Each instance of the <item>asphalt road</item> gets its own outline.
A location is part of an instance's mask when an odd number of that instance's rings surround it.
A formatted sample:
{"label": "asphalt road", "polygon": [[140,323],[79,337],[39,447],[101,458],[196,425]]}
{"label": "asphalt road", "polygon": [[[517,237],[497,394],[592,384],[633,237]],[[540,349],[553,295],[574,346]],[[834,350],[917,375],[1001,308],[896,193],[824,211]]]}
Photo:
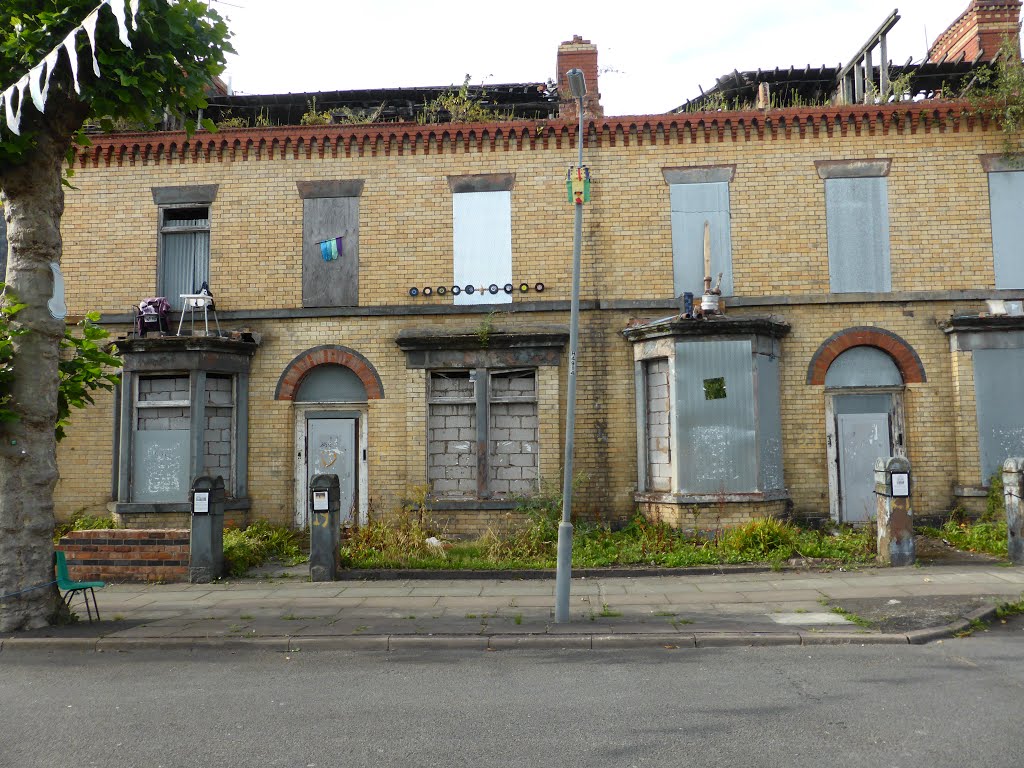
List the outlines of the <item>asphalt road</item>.
{"label": "asphalt road", "polygon": [[388,654],[229,652],[100,654],[21,652],[0,654],[0,766],[209,767],[447,766],[761,766],[1010,767],[1024,763],[1024,622],[1018,621],[997,631],[926,646],[858,646],[655,650],[648,652],[401,652]]}

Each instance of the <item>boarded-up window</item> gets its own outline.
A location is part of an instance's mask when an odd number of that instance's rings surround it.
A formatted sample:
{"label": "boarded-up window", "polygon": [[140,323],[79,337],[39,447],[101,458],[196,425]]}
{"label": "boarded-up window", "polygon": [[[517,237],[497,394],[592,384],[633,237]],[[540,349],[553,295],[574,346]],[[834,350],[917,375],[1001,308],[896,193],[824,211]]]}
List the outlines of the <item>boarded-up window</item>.
{"label": "boarded-up window", "polygon": [[233,446],[235,430],[234,381],[232,376],[207,374],[205,387],[206,402],[203,416],[204,422],[202,473],[213,477],[223,477],[227,489],[233,488]]}
{"label": "boarded-up window", "polygon": [[1020,215],[1024,206],[1024,172],[994,172],[989,174],[989,181],[995,284],[996,289],[1024,289],[1024,218]]}
{"label": "boarded-up window", "polygon": [[[758,490],[758,458],[756,401],[752,365],[752,343],[748,340],[725,340],[719,341],[678,343],[676,354],[675,383],[680,453],[680,491],[686,493],[713,494],[717,493],[754,492]],[[729,395],[725,398],[706,399],[704,380],[723,378]]]}
{"label": "boarded-up window", "polygon": [[[512,283],[511,191],[488,191],[484,192],[462,192],[453,194],[454,255],[453,266],[454,284],[462,289],[454,298],[455,304],[507,303],[512,301],[512,296],[503,290],[505,285]],[[491,293],[490,286],[497,286],[498,292]],[[465,289],[471,285],[472,292]]]}
{"label": "boarded-up window", "polygon": [[427,447],[427,473],[432,493],[438,496],[471,498],[477,495],[476,417],[475,376],[468,371],[434,372],[430,378]]}
{"label": "boarded-up window", "polygon": [[657,359],[646,362],[646,380],[647,490],[654,492],[670,492],[672,488],[671,424],[670,417],[671,408],[669,378],[670,367],[668,359]]}
{"label": "boarded-up window", "polygon": [[180,295],[197,293],[204,282],[209,282],[210,236],[209,207],[161,208],[161,239],[158,290],[160,294],[168,299],[172,307],[180,309],[183,305]]}
{"label": "boarded-up window", "polygon": [[[503,497],[537,492],[539,485],[539,432],[536,371],[532,369],[494,370],[481,369],[437,372],[430,374],[428,402],[427,472],[433,496],[452,498]],[[479,455],[480,446],[486,446],[486,454]],[[486,415],[480,415],[480,408],[486,408]]]}
{"label": "boarded-up window", "polygon": [[1003,463],[1007,458],[1024,455],[1024,410],[1020,406],[1020,383],[1024,377],[1024,349],[978,349],[973,352],[975,387],[981,467],[981,482],[986,483],[991,475],[1000,471]]}
{"label": "boarded-up window", "polygon": [[139,379],[136,400],[132,464],[132,502],[167,502],[187,500],[189,486],[190,448],[190,380],[188,375],[143,377]]}
{"label": "boarded-up window", "polygon": [[354,306],[358,304],[359,257],[359,196],[339,197],[307,198],[303,200],[303,307]]}
{"label": "boarded-up window", "polygon": [[488,399],[490,422],[489,427],[488,488],[491,493],[498,496],[535,493],[539,488],[538,458],[539,444],[539,428],[537,406],[536,373],[532,370],[494,372],[490,376]]}
{"label": "boarded-up window", "polygon": [[710,226],[711,252],[711,272],[716,281],[719,272],[723,274],[721,288],[724,295],[734,295],[732,271],[729,182],[670,184],[673,249],[673,271],[674,293],[678,296],[687,291],[697,294],[703,293],[704,267],[704,226],[707,221]]}
{"label": "boarded-up window", "polygon": [[887,182],[886,177],[858,177],[854,178],[825,178],[825,190],[830,284],[830,290],[835,293],[856,292],[887,292],[891,290],[890,252]]}
{"label": "boarded-up window", "polygon": [[[131,502],[187,502],[191,482],[192,450],[203,450],[197,464],[198,474],[223,477],[228,495],[233,494],[235,465],[235,376],[223,374],[206,374],[201,425],[193,425],[194,407],[191,396],[192,379],[188,373],[141,376],[137,379],[132,440]],[[193,430],[202,428],[202,435],[193,434]]]}

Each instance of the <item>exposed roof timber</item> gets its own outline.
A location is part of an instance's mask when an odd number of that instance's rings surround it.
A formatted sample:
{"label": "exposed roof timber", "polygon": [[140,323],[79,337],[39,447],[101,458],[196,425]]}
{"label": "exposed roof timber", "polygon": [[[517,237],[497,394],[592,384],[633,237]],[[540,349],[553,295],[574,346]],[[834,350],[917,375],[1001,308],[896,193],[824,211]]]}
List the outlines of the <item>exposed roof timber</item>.
{"label": "exposed roof timber", "polygon": [[901,18],[898,13],[898,9],[894,9],[892,13],[882,24],[854,56],[850,58],[839,74],[836,82],[841,82],[844,77],[869,53],[878,46],[882,39],[895,25]]}
{"label": "exposed roof timber", "polygon": [[[758,85],[768,83],[772,91],[784,97],[796,97],[805,104],[829,104],[838,81],[840,67],[809,67],[802,69],[764,71],[734,72],[718,79],[716,87],[670,111],[675,112],[702,111],[724,100],[728,106],[756,104]],[[910,96],[930,98],[945,90],[948,97],[950,88],[960,90],[979,67],[978,60],[968,62],[959,56],[956,60],[931,63],[913,64],[911,58],[903,65],[888,64],[890,81],[910,73]],[[874,70],[876,82],[880,68],[875,64]]]}

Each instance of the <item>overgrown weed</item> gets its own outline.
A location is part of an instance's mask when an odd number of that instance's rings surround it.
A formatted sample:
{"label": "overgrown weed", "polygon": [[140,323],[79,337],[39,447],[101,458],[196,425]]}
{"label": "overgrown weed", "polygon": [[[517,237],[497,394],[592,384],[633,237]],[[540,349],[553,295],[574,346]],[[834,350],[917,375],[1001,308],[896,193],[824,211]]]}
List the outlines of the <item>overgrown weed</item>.
{"label": "overgrown weed", "polygon": [[296,565],[309,559],[303,552],[300,543],[302,534],[286,527],[273,526],[260,520],[244,529],[226,528],[223,535],[223,547],[226,572],[231,576],[237,577],[245,574],[250,568],[258,566],[272,558],[276,558],[289,565]]}

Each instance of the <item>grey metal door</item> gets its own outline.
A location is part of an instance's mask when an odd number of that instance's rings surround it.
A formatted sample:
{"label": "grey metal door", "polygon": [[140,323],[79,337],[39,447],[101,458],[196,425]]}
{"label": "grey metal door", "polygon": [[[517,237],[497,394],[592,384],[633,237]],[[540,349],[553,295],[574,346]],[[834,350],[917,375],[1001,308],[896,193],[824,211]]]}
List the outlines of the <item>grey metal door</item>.
{"label": "grey metal door", "polygon": [[307,420],[307,448],[306,452],[307,478],[307,488],[311,478],[318,474],[333,474],[338,476],[341,490],[341,524],[353,521],[357,502],[357,434],[358,418],[312,418]]}
{"label": "grey metal door", "polygon": [[840,518],[842,522],[856,523],[865,522],[874,518],[876,506],[874,491],[874,465],[876,458],[890,455],[890,430],[888,413],[838,413],[837,420],[838,453],[840,490]]}

